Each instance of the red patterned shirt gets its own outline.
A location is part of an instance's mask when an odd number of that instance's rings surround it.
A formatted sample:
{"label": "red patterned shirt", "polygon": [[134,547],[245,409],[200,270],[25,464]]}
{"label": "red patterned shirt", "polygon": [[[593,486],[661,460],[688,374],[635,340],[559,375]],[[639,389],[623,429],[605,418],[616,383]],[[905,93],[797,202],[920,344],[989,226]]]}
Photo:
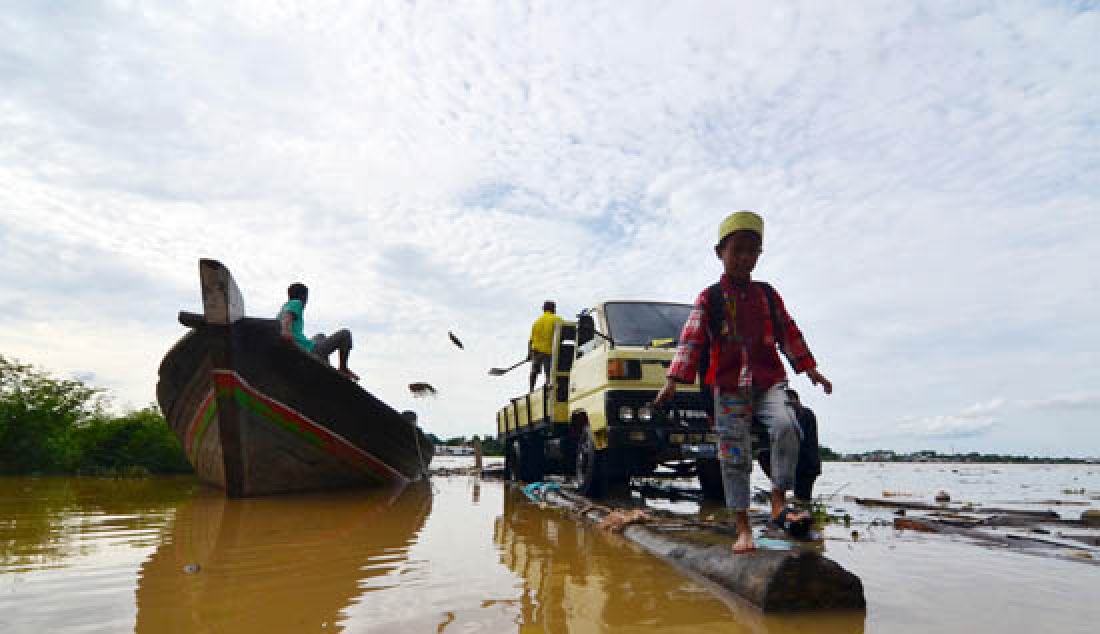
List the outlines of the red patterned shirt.
{"label": "red patterned shirt", "polygon": [[701,292],[682,331],[678,349],[666,376],[682,383],[694,383],[698,372],[701,354],[706,344],[710,343],[710,364],[706,382],[729,391],[750,386],[759,389],[765,389],[784,379],[786,375],[776,349],[777,343],[797,374],[815,368],[816,363],[800,331],[788,313],[778,293],[774,293],[776,317],[781,334],[777,342],[763,285],[757,282],[735,283],[723,274],[721,282],[727,305],[720,333],[710,333],[708,317],[712,308],[708,291]]}

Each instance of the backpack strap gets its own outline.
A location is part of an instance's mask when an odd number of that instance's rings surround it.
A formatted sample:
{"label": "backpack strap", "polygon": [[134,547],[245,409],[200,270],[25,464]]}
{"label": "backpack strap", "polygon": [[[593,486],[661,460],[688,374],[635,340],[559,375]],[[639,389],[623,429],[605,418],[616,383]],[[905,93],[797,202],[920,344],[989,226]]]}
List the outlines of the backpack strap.
{"label": "backpack strap", "polygon": [[777,342],[780,341],[783,332],[777,316],[777,306],[776,292],[772,286],[766,282],[757,282],[764,292],[768,304],[769,312],[769,316],[772,324],[773,334]]}
{"label": "backpack strap", "polygon": [[716,337],[720,334],[722,325],[726,317],[725,306],[725,298],[721,283],[716,283],[707,288],[708,304],[708,310],[707,321],[708,329],[712,337]]}
{"label": "backpack strap", "polygon": [[[701,351],[698,372],[700,389],[704,394],[708,392],[710,387],[706,380],[711,360],[711,341],[719,335],[725,315],[724,304],[724,294],[720,283],[715,283],[706,289],[707,303],[707,314],[705,315],[707,327],[710,336]],[[706,408],[709,413],[713,405],[709,397],[702,399],[707,406]]]}

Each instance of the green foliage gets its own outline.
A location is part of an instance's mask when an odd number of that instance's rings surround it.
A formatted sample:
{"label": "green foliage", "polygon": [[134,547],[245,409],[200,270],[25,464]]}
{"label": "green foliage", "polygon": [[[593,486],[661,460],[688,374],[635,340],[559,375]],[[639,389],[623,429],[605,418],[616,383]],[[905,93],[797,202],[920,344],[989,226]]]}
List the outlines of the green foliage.
{"label": "green foliage", "polygon": [[131,412],[119,418],[95,418],[92,423],[76,430],[76,438],[81,457],[79,468],[81,472],[99,473],[105,471],[120,475],[141,475],[148,472],[169,473],[190,472],[191,468],[177,439],[156,407],[151,405],[143,409]]}
{"label": "green foliage", "polygon": [[494,437],[486,437],[482,439],[482,452],[484,456],[505,456],[504,445]]}
{"label": "green foliage", "polygon": [[85,385],[82,381],[55,378],[30,366],[10,360],[0,355],[0,474],[86,472],[119,475],[138,475],[150,472],[170,473],[191,471],[177,440],[154,405],[113,418],[104,411],[103,390]]}
{"label": "green foliage", "polygon": [[79,460],[79,453],[72,438],[74,429],[102,413],[101,391],[87,386],[80,381],[56,379],[27,365],[12,361],[0,355],[0,473],[24,473],[37,471],[60,472],[72,470]]}

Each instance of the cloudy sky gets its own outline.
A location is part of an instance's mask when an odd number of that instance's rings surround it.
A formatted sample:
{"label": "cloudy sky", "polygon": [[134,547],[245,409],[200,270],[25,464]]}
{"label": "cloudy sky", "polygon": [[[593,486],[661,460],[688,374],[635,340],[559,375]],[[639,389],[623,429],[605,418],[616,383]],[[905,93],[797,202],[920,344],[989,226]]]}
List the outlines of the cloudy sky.
{"label": "cloudy sky", "polygon": [[[529,326],[547,297],[569,316],[599,298],[648,298],[689,302],[721,272],[711,248],[720,218],[736,208],[757,209],[767,218],[767,238],[757,275],[778,287],[836,392],[827,399],[801,375],[793,381],[819,415],[823,443],[847,452],[879,447],[1085,456],[1100,455],[1100,296],[1095,258],[1100,252],[1100,12],[1092,2],[321,2],[124,2],[0,0],[0,294],[0,354],[109,389],[119,409],[152,402],[159,360],[184,330],[174,321],[178,309],[200,310],[197,260],[216,257],[232,269],[251,315],[274,315],[291,280],[311,285],[307,331],[351,327],[358,341],[351,363],[369,389],[398,408],[418,408],[425,427],[441,436],[493,433],[496,407],[526,388],[524,371],[492,379],[486,369],[523,358]],[[425,380],[441,391],[435,400],[412,400],[406,385]],[[464,352],[448,343],[448,329],[465,341]]]}

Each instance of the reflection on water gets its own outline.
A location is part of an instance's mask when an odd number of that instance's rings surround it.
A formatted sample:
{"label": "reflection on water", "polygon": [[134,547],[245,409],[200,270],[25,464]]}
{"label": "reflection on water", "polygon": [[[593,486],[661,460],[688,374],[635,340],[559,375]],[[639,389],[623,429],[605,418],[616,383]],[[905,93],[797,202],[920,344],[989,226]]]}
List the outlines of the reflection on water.
{"label": "reflection on water", "polygon": [[191,495],[198,487],[192,480],[179,478],[109,480],[88,478],[0,478],[0,573],[27,573],[45,569],[71,567],[80,559],[115,544],[153,545],[175,504]]}
{"label": "reflection on water", "polygon": [[[826,554],[863,578],[868,602],[867,614],[765,616],[737,601],[726,601],[616,536],[582,525],[553,510],[538,508],[499,482],[462,476],[434,479],[430,486],[408,489],[397,497],[370,491],[232,500],[187,478],[128,480],[61,478],[0,478],[0,632],[614,632],[811,632],[1088,631],[1100,617],[1094,589],[1100,586],[1100,567],[981,547],[949,536],[894,531],[891,527],[859,524],[860,540],[853,543],[845,526],[830,526]],[[868,494],[902,488],[918,498],[948,486],[954,497],[1028,504],[1073,489],[1072,499],[1097,504],[1100,468],[993,467],[983,470],[937,465],[858,466],[826,464],[822,494],[848,484],[845,493]],[[675,511],[691,513],[690,505],[676,503]]]}
{"label": "reflection on water", "polygon": [[[523,592],[518,602],[523,622],[550,632],[576,631],[581,624],[595,622],[614,627],[643,624],[657,631],[700,625],[725,611],[713,598],[654,558],[639,556],[632,550],[626,552],[620,539],[600,533],[555,513],[544,511],[526,501],[521,492],[505,492],[503,514],[497,521],[494,539],[500,547],[502,562],[524,579]],[[654,605],[677,606],[673,609],[651,610]],[[628,569],[629,575],[618,574],[617,568]],[[690,610],[692,604],[700,604],[701,610]]]}
{"label": "reflection on water", "polygon": [[828,615],[767,617],[733,596],[720,598],[700,581],[684,577],[672,567],[635,547],[622,538],[577,522],[561,514],[529,503],[521,492],[514,490],[504,493],[503,515],[496,522],[494,538],[500,548],[502,562],[523,579],[523,591],[517,602],[523,623],[534,631],[557,632],[599,631],[605,628],[615,631],[679,632],[808,632],[863,632],[864,613],[856,611]]}
{"label": "reflection on water", "polygon": [[431,508],[431,489],[422,482],[396,494],[352,492],[228,500],[221,491],[207,489],[179,508],[171,535],[138,571],[136,632],[143,633],[207,631],[256,632],[338,630],[345,618],[341,612],[363,593],[388,589],[400,584],[397,578],[408,551]]}

